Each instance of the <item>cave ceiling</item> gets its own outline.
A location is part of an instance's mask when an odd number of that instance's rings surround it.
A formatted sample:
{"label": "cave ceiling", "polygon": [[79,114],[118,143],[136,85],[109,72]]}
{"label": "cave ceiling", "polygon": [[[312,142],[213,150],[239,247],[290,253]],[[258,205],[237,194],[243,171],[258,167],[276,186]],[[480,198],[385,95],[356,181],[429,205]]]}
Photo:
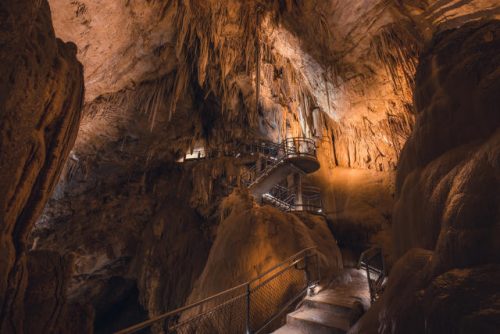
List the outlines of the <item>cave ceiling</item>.
{"label": "cave ceiling", "polygon": [[[489,17],[500,17],[495,0],[389,1],[385,0],[327,1],[273,1],[185,0],[153,1],[81,0],[75,1],[49,0],[57,37],[78,45],[78,57],[84,66],[86,107],[77,145],[91,141],[93,146],[103,145],[102,141],[122,139],[131,119],[137,119],[137,110],[148,115],[147,122],[136,122],[150,131],[155,127],[165,133],[175,128],[180,134],[173,136],[187,143],[203,136],[216,138],[219,142],[237,139],[242,136],[263,136],[275,140],[292,135],[335,137],[340,166],[390,170],[395,168],[400,150],[410,133],[414,120],[412,88],[417,56],[435,32],[459,26],[466,22]],[[255,104],[256,43],[261,47],[261,111],[257,112]],[[192,112],[196,110],[214,113],[217,120],[208,126]],[[311,110],[319,110],[324,116],[321,122],[313,122]],[[149,97],[140,91],[144,85],[148,85]],[[160,142],[162,138],[150,139],[145,143]]]}

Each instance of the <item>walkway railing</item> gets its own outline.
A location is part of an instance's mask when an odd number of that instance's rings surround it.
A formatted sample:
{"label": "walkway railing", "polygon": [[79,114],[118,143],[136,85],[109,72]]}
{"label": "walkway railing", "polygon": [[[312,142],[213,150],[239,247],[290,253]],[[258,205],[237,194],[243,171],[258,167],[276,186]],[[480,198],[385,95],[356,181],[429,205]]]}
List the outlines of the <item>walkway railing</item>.
{"label": "walkway railing", "polygon": [[278,207],[284,211],[305,211],[315,213],[322,213],[322,202],[319,188],[311,186],[302,186],[301,197],[299,200],[297,197],[297,191],[280,185],[275,185],[268,193],[264,194],[262,198],[263,202],[271,204]]}
{"label": "walkway railing", "polygon": [[316,159],[316,149],[315,140],[303,137],[297,137],[295,138],[289,138],[283,141],[282,144],[284,150],[284,154],[286,158],[298,157],[305,156],[310,157]]}
{"label": "walkway railing", "polygon": [[232,145],[230,144],[224,144],[217,148],[211,148],[199,147],[192,149],[192,151],[185,154],[183,161],[187,161],[225,157],[237,157],[243,155],[251,155],[259,153],[268,156],[277,156],[281,148],[281,145],[268,141],[261,140],[253,143]]}
{"label": "walkway railing", "polygon": [[242,174],[242,180],[245,185],[249,186],[260,181],[275,168],[289,159],[294,159],[303,157],[316,160],[317,159],[316,152],[316,148],[314,140],[312,139],[300,137],[288,138],[279,144],[271,143],[267,145],[272,145],[272,149],[266,155],[267,159],[265,160],[266,164],[260,171],[255,168],[251,169]]}
{"label": "walkway railing", "polygon": [[365,269],[367,277],[370,295],[371,303],[375,302],[380,296],[383,292],[385,287],[386,279],[386,275],[385,262],[383,256],[382,251],[380,247],[373,247],[366,250],[361,254],[357,265],[358,269]]}
{"label": "walkway railing", "polygon": [[[291,171],[303,174],[304,170],[296,166],[302,160],[317,160],[315,141],[312,139],[301,137],[287,138],[279,144],[262,140],[247,144],[229,145],[224,145],[220,148],[214,149],[196,149],[188,155],[186,155],[184,161],[204,159],[226,156],[238,157],[248,155],[260,154],[259,163],[250,168],[247,168],[240,176],[240,184],[249,188],[258,184],[265,179],[277,168],[285,163],[289,163],[288,167]],[[319,190],[312,192],[303,191],[300,199],[296,198],[295,192],[276,184],[268,193],[262,195],[262,200],[279,208],[285,211],[305,211],[317,213],[322,213],[322,204]]]}
{"label": "walkway railing", "polygon": [[255,334],[268,332],[280,326],[283,313],[293,307],[295,303],[320,281],[319,255],[314,246],[301,251],[252,280],[192,304],[164,314],[117,332],[117,334],[124,334],[135,333],[149,327],[154,331],[179,334],[196,333],[210,334],[221,333],[250,333]]}

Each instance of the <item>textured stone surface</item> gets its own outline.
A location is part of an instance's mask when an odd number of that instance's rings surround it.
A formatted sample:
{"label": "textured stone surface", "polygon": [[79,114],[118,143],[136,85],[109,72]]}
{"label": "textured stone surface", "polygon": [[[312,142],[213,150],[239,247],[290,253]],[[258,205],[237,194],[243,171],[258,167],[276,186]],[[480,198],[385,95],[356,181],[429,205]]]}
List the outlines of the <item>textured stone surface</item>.
{"label": "textured stone surface", "polygon": [[91,101],[100,95],[118,91],[127,86],[147,80],[156,79],[172,71],[176,64],[174,35],[175,29],[172,20],[173,9],[165,9],[165,5],[158,1],[93,1],[81,0],[77,1],[49,0],[53,15],[53,21],[57,36],[65,41],[70,41],[78,45],[78,57],[84,65],[86,91],[86,100]]}
{"label": "textured stone surface", "polygon": [[[141,82],[160,79],[167,75],[173,76],[173,84],[166,88],[164,98],[171,100],[167,113],[176,107],[176,102],[189,86],[200,86],[205,99],[213,93],[223,112],[216,117],[222,117],[224,130],[234,138],[251,129],[260,135],[276,139],[289,135],[334,135],[338,163],[343,166],[388,170],[394,169],[400,149],[412,127],[411,94],[408,83],[412,78],[417,47],[414,42],[418,37],[403,29],[393,28],[391,24],[399,23],[400,18],[375,0],[364,7],[357,3],[360,13],[333,1],[318,5],[328,16],[322,15],[324,25],[319,27],[316,12],[309,3],[280,5],[270,2],[262,8],[260,35],[262,52],[261,100],[262,110],[259,114],[255,108],[255,55],[257,31],[255,10],[257,2],[220,1],[152,2],[130,2],[85,0],[70,2],[51,0],[56,30],[64,40],[75,42],[79,48],[79,57],[85,66],[87,101],[91,101],[98,96],[125,89],[134,90]],[[373,30],[382,29],[382,35],[367,41],[357,19],[364,14],[375,22]],[[314,108],[334,121],[327,132],[312,121]],[[393,72],[387,72],[384,66],[398,47],[408,48],[405,61],[396,53],[396,64],[386,64]],[[339,49],[329,50],[325,59],[316,55],[329,45],[335,45]],[[319,37],[320,43],[314,51],[309,44],[313,33]],[[369,54],[373,43],[388,54]],[[344,26],[352,26],[354,33],[346,33]],[[275,16],[282,18],[283,26],[277,24]],[[139,108],[150,109],[146,104]],[[290,25],[297,20],[300,25]]]}
{"label": "textured stone surface", "polygon": [[[323,217],[307,214],[296,215],[285,213],[271,206],[258,206],[248,192],[237,190],[222,201],[220,209],[220,223],[217,228],[215,239],[204,268],[188,299],[187,304],[195,302],[256,278],[305,248],[316,247],[319,254],[319,265],[323,285],[340,272],[343,266],[339,248]],[[277,306],[284,304],[289,296],[293,281],[288,270],[259,289],[255,288],[251,302],[253,319],[266,314],[272,314],[277,311]],[[240,323],[236,319],[234,324],[225,324],[224,331],[231,332],[236,331]],[[209,308],[210,304],[201,306]]]}
{"label": "textured stone surface", "polygon": [[49,8],[46,1],[3,1],[0,5],[1,20],[0,41],[0,186],[0,283],[0,332],[21,331],[24,314],[22,305],[24,292],[29,275],[26,265],[26,237],[41,212],[53,189],[75,139],[80,119],[80,112],[83,101],[82,69],[76,58],[76,46],[56,40],[52,27]]}
{"label": "textured stone surface", "polygon": [[217,229],[217,235],[204,270],[195,288],[190,297],[190,301],[195,301],[249,280],[261,274],[270,268],[305,248],[316,246],[320,254],[321,266],[325,279],[332,277],[334,273],[342,269],[342,262],[336,241],[322,218],[318,216],[307,215],[302,217],[284,213],[270,206],[261,207],[256,205],[247,193],[238,194],[238,191],[225,199],[221,205],[221,222]]}
{"label": "textured stone surface", "polygon": [[500,21],[469,23],[461,28],[440,33],[423,56],[417,74],[416,102],[420,114],[414,131],[403,151],[397,178],[397,203],[394,211],[393,232],[395,255],[401,256],[389,277],[387,289],[377,306],[362,319],[353,333],[373,332],[374,327],[381,333],[494,333],[498,331],[500,307],[498,296],[500,267],[498,258],[500,230],[499,207],[500,138],[498,113],[500,80],[498,51],[500,38]]}
{"label": "textured stone surface", "polygon": [[[80,169],[76,169],[70,180],[66,177],[64,193],[59,193],[60,198],[51,200],[50,208],[45,213],[32,235],[35,249],[49,249],[65,254],[73,254],[75,263],[66,294],[70,302],[77,302],[94,311],[88,314],[92,323],[95,312],[96,330],[100,329],[99,324],[108,325],[112,318],[107,318],[110,309],[117,308],[134,292],[134,285],[139,289],[134,303],[141,303],[150,316],[181,306],[189,293],[195,279],[203,269],[211,239],[210,230],[205,226],[211,220],[201,216],[194,207],[190,206],[192,169],[156,161],[148,165],[132,165],[133,172],[129,169],[120,170],[121,165],[88,166],[85,172],[99,176],[89,180]],[[131,314],[128,318],[115,323],[107,330],[117,330],[138,321],[137,314]],[[89,203],[89,197],[81,194],[92,194],[93,201]],[[114,318],[121,320],[119,312]],[[115,292],[110,297],[110,289]]]}
{"label": "textured stone surface", "polygon": [[394,178],[392,173],[349,168],[335,168],[331,170],[325,169],[325,173],[317,173],[313,179],[322,186],[323,209],[332,224],[332,228],[337,238],[342,245],[362,249],[374,242],[374,237],[384,231],[379,237],[387,239],[387,234],[391,224],[394,190]]}
{"label": "textured stone surface", "polygon": [[[62,257],[59,252],[46,250],[35,250],[28,253],[27,265],[29,276],[24,297],[24,312],[25,316],[23,329],[24,333],[93,333],[94,326],[93,322],[94,316],[94,310],[76,301],[68,301],[67,294],[67,288],[70,282],[74,257],[70,254]],[[119,289],[115,284],[112,289]]]}
{"label": "textured stone surface", "polygon": [[[145,80],[156,80],[170,74],[174,76],[176,84],[167,89],[174,102],[185,88],[196,83],[206,94],[213,93],[226,113],[225,122],[245,123],[256,130],[266,130],[262,135],[274,137],[277,129],[281,129],[282,135],[297,128],[286,129],[286,123],[303,119],[301,131],[336,137],[333,143],[337,152],[337,161],[341,166],[382,170],[394,170],[401,149],[413,126],[412,88],[417,58],[423,43],[435,33],[480,18],[499,16],[495,1],[488,0],[465,2],[456,0],[432,2],[414,1],[405,3],[376,0],[343,2],[334,0],[301,2],[283,1],[258,1],[198,0],[161,2],[80,0],[71,2],[50,0],[56,31],[65,41],[73,41],[79,46],[79,57],[85,65],[87,101],[91,101],[97,96],[135,87]],[[260,35],[262,50],[262,103],[264,115],[258,115],[255,109],[254,90],[256,36]],[[316,108],[333,122],[325,133],[320,129],[311,129],[307,120],[313,117],[310,109]],[[256,5],[262,6],[260,34],[256,28]],[[233,131],[226,123],[226,130]]]}
{"label": "textured stone surface", "polygon": [[402,154],[397,179],[398,200],[394,214],[394,235],[399,236],[395,243],[397,253],[401,254],[412,247],[434,248],[439,237],[439,230],[451,228],[471,228],[475,226],[492,226],[498,218],[495,207],[498,203],[498,129],[499,124],[498,110],[499,98],[497,93],[500,79],[498,69],[500,62],[497,51],[500,46],[499,21],[483,26],[479,24],[469,29],[460,29],[444,33],[434,40],[431,50],[422,59],[417,77],[416,104],[419,111],[419,121]]}

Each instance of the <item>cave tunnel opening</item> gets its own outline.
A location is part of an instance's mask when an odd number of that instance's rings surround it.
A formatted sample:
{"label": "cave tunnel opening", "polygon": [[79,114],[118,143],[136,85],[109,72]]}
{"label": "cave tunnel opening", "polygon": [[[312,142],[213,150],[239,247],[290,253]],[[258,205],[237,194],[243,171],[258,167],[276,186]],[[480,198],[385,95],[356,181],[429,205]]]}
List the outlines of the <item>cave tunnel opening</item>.
{"label": "cave tunnel opening", "polygon": [[[127,280],[121,277],[112,277],[106,282],[107,288],[104,289],[104,295],[100,297],[100,302],[95,305],[94,333],[98,334],[112,333],[148,319],[148,314],[139,301],[139,291],[135,282]],[[144,331],[138,333],[148,333],[149,331]]]}

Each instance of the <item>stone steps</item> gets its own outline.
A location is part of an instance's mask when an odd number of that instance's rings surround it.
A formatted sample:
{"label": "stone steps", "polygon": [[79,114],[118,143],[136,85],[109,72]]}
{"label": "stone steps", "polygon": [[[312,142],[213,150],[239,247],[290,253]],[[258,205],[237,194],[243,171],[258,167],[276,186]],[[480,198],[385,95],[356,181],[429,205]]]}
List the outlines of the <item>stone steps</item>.
{"label": "stone steps", "polygon": [[339,316],[339,314],[331,311],[313,308],[302,307],[298,310],[287,315],[287,324],[300,329],[305,333],[330,334],[345,334],[349,328],[349,321],[348,316]]}
{"label": "stone steps", "polygon": [[357,318],[369,304],[369,294],[366,279],[359,271],[353,270],[347,270],[342,276],[342,280],[333,283],[331,287],[324,290],[313,296],[309,296],[304,299],[300,308],[293,312],[287,315],[286,325],[272,333],[276,334],[335,334],[346,333]]}
{"label": "stone steps", "polygon": [[301,328],[288,324],[286,324],[286,325],[273,332],[273,334],[306,334],[307,332],[302,330]]}

